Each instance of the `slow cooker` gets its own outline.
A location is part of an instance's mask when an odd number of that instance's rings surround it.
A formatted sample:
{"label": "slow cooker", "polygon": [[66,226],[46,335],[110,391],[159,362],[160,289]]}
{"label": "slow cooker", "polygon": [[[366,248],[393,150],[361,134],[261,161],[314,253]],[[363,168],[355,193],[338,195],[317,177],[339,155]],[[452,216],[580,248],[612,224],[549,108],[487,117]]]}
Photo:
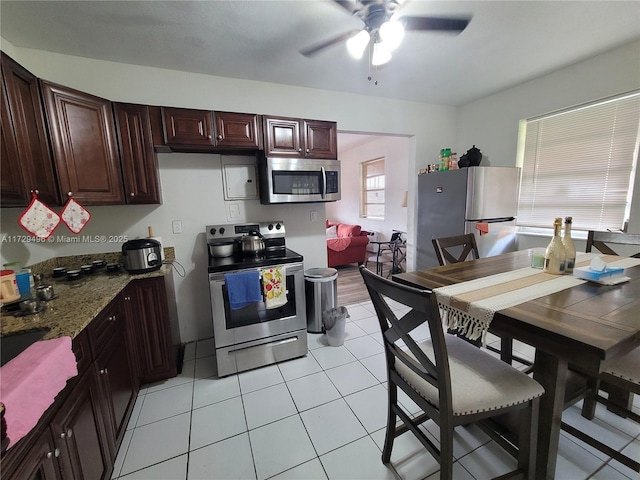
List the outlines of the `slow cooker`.
{"label": "slow cooker", "polygon": [[124,260],[125,269],[130,273],[145,273],[154,271],[160,268],[162,264],[161,257],[161,247],[158,241],[151,239],[136,239],[125,242],[122,246],[122,253]]}

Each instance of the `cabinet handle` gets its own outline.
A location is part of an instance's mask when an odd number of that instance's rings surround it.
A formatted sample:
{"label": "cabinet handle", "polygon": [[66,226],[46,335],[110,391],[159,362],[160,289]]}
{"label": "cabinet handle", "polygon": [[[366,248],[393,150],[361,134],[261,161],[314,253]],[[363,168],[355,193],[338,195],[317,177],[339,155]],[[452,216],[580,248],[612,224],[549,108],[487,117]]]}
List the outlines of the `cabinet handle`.
{"label": "cabinet handle", "polygon": [[308,149],[306,149],[306,153],[309,153],[311,151]]}
{"label": "cabinet handle", "polygon": [[70,438],[73,436],[73,432],[71,428],[70,427],[67,431],[67,437]]}
{"label": "cabinet handle", "polygon": [[301,152],[302,152],[302,148],[299,148],[298,151]]}
{"label": "cabinet handle", "polygon": [[218,140],[222,140],[223,138],[223,137],[220,133],[217,137]]}
{"label": "cabinet handle", "polygon": [[39,195],[39,191],[38,189],[37,189],[30,190],[30,193],[36,193],[34,194]]}
{"label": "cabinet handle", "polygon": [[135,193],[133,192],[131,192],[130,195],[131,197],[135,197]]}
{"label": "cabinet handle", "polygon": [[68,197],[72,197],[73,193],[73,192],[70,191],[67,193]]}
{"label": "cabinet handle", "polygon": [[211,139],[212,137],[212,136],[210,133],[208,136],[208,139]]}
{"label": "cabinet handle", "polygon": [[53,452],[47,452],[46,457],[48,459],[50,459],[55,456],[57,458],[59,457],[60,453],[60,452],[59,448],[55,448]]}
{"label": "cabinet handle", "polygon": [[108,374],[108,370],[109,369],[105,368],[100,370],[100,374],[105,375],[103,374]]}
{"label": "cabinet handle", "polygon": [[129,296],[125,296],[124,299],[126,301],[130,301],[131,299],[131,297]]}

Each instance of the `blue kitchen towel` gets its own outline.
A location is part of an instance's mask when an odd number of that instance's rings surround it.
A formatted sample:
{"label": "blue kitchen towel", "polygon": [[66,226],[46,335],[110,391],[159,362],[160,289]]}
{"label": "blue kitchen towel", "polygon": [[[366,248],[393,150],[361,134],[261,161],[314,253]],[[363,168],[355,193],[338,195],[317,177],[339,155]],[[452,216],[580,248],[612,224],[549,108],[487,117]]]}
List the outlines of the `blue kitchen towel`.
{"label": "blue kitchen towel", "polygon": [[229,274],[225,274],[225,281],[231,309],[234,310],[240,309],[251,303],[259,302],[263,301],[260,279],[258,270]]}

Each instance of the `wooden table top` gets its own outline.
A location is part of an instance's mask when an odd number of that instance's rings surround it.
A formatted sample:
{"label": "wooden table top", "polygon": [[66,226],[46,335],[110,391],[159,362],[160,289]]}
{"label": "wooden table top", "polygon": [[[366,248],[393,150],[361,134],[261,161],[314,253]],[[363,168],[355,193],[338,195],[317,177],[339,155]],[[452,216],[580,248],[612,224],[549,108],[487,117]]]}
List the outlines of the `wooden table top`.
{"label": "wooden table top", "polygon": [[[593,374],[600,372],[609,360],[629,352],[640,344],[640,265],[626,270],[625,275],[631,277],[630,281],[612,287],[589,282],[509,308],[496,312],[490,326],[490,330],[511,336],[555,356],[568,359],[571,364]],[[524,250],[496,256],[424,270],[393,275],[394,280],[407,285],[430,289],[475,279],[530,266],[533,250]]]}

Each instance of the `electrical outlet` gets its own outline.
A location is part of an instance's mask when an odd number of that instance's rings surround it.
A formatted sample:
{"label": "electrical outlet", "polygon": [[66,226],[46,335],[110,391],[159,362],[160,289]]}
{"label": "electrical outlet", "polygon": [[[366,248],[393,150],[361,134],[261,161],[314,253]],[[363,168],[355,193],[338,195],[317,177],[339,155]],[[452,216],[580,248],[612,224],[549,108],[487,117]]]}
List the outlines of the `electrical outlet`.
{"label": "electrical outlet", "polygon": [[173,234],[181,234],[182,232],[182,224],[180,220],[174,220],[172,223],[172,228]]}
{"label": "electrical outlet", "polygon": [[313,222],[317,222],[317,211],[310,211],[310,221]]}

